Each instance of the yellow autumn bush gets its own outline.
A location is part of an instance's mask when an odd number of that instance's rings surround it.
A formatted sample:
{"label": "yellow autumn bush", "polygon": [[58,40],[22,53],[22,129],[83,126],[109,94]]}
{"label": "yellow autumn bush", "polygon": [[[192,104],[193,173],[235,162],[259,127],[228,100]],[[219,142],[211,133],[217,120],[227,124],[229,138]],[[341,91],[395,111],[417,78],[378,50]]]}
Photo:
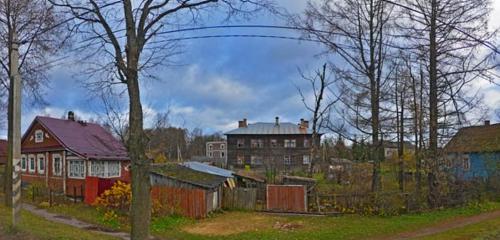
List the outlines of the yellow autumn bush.
{"label": "yellow autumn bush", "polygon": [[95,200],[94,205],[98,207],[108,208],[115,209],[124,210],[128,210],[130,206],[132,197],[131,186],[130,184],[119,181],[117,181],[111,188],[105,191]]}

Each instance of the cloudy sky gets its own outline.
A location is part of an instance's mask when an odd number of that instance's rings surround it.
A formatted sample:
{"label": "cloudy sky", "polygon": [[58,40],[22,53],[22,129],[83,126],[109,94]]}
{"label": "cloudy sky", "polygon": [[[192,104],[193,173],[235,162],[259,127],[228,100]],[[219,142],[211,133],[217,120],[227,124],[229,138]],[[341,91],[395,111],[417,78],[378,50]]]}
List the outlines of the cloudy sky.
{"label": "cloudy sky", "polygon": [[[190,128],[198,127],[204,129],[205,132],[226,131],[237,126],[238,119],[247,118],[250,122],[263,121],[273,121],[275,116],[279,116],[284,121],[296,122],[301,118],[309,118],[295,86],[305,86],[298,72],[298,67],[307,72],[319,67],[325,60],[320,55],[322,47],[314,43],[300,41],[254,38],[225,38],[223,39],[208,39],[184,41],[184,54],[177,56],[177,65],[157,69],[157,80],[148,80],[142,84],[142,99],[149,117],[157,112],[170,111],[170,119],[173,125]],[[102,108],[100,100],[90,98],[89,92],[83,87],[78,72],[77,63],[70,66],[64,64],[51,70],[49,87],[45,90],[48,105],[41,107],[23,106],[23,132],[36,115],[44,115],[59,117],[65,115],[67,111],[72,110],[83,119],[98,119]],[[226,29],[189,33],[184,35],[189,36],[224,33],[271,34],[276,35],[299,36],[291,31],[252,29],[248,30]],[[500,89],[485,82],[475,84],[484,94],[487,105],[494,111],[500,103]],[[304,9],[306,0],[279,0],[291,12],[300,12]],[[268,16],[262,16],[245,24],[256,24],[284,25],[283,20]],[[495,8],[491,23],[500,24],[500,0],[494,0]],[[218,25],[218,22],[209,22],[205,25]],[[5,130],[0,132],[0,137],[6,135]],[[149,119],[145,125],[151,124]]]}

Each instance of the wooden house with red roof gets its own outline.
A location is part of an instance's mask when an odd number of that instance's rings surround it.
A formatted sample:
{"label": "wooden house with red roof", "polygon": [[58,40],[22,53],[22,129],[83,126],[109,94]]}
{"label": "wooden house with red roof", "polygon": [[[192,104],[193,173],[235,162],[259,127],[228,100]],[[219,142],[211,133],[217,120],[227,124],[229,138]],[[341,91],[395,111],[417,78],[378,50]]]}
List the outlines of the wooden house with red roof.
{"label": "wooden house with red roof", "polygon": [[73,195],[73,189],[78,188],[78,193],[83,195],[85,186],[85,178],[90,177],[96,177],[130,182],[129,166],[130,162],[126,149],[123,144],[110,133],[98,124],[75,120],[73,112],[69,112],[67,120],[48,117],[37,116],[26,131],[22,138],[22,154],[21,159],[22,179],[23,183],[43,182],[53,190],[62,192],[68,195]]}
{"label": "wooden house with red roof", "polygon": [[0,165],[6,165],[7,161],[7,146],[8,142],[5,140],[0,140]]}

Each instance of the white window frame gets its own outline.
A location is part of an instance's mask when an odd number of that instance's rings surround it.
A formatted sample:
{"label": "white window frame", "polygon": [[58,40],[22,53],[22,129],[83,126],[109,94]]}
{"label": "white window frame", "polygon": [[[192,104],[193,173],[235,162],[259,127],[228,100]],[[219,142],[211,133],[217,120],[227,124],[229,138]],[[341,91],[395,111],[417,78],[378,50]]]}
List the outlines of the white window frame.
{"label": "white window frame", "polygon": [[[36,169],[36,156],[32,154],[28,155],[28,171],[31,173],[35,173]],[[30,166],[32,166],[31,164],[33,161],[33,168]]]}
{"label": "white window frame", "polygon": [[[37,170],[38,174],[45,174],[46,166],[46,159],[44,154],[37,154],[36,160],[37,164]],[[43,169],[39,168],[42,166],[41,162],[43,162]]]}
{"label": "white window frame", "polygon": [[[40,130],[36,130],[34,134],[35,136],[35,143],[42,143],[44,140],[44,133],[43,131],[39,129]],[[42,138],[38,138],[39,135]]]}
{"label": "white window frame", "polygon": [[310,155],[303,155],[303,163],[304,165],[308,165],[312,162],[311,161]]}
{"label": "white window frame", "polygon": [[296,146],[296,139],[291,139],[290,142],[291,148],[295,148]]}
{"label": "white window frame", "polygon": [[292,165],[292,160],[291,155],[284,155],[284,165]]}
{"label": "white window frame", "polygon": [[[89,176],[97,177],[102,178],[117,178],[121,177],[121,162],[119,161],[111,161],[91,160],[93,161],[89,161]],[[112,176],[110,172],[111,168],[110,167],[111,163],[117,163],[118,165],[117,174],[113,175]],[[97,170],[96,166],[101,164],[99,171],[99,173],[95,173],[96,169]]]}
{"label": "white window frame", "polygon": [[[27,170],[28,168],[28,160],[26,155],[22,154],[21,157],[21,169],[23,172]],[[23,164],[24,162],[24,166],[23,168]]]}
{"label": "white window frame", "polygon": [[305,138],[303,143],[303,147],[305,148],[309,148],[310,146],[310,144],[309,139]]}
{"label": "white window frame", "polygon": [[471,167],[471,165],[470,158],[468,154],[463,154],[463,157],[462,166],[465,171],[469,171]]}
{"label": "white window frame", "polygon": [[262,160],[261,156],[255,155],[251,155],[251,165],[262,165]]}
{"label": "white window frame", "polygon": [[[86,175],[86,167],[85,160],[81,159],[68,159],[67,162],[68,162],[67,166],[68,178],[77,179],[85,179]],[[75,176],[74,173],[72,177],[72,171],[71,166],[72,168],[72,162],[81,162],[83,167],[83,176]]]}
{"label": "white window frame", "polygon": [[[53,154],[52,157],[52,174],[55,176],[62,176],[63,162],[61,154]],[[59,173],[56,172],[56,167],[55,162],[56,158],[58,158],[60,162],[59,165]]]}
{"label": "white window frame", "polygon": [[236,157],[237,163],[239,165],[243,165],[245,161],[245,159],[244,155],[237,155],[237,159]]}

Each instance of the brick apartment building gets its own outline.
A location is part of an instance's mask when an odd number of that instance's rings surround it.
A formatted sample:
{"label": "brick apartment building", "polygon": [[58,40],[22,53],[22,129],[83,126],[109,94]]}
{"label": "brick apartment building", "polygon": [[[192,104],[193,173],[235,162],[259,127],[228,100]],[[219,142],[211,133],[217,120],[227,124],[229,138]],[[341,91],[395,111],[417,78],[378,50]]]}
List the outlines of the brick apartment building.
{"label": "brick apartment building", "polygon": [[[286,122],[280,123],[279,119],[277,116],[274,123],[268,123],[260,122],[252,124],[248,124],[246,119],[239,121],[238,128],[225,133],[227,137],[227,162],[228,168],[243,168],[247,166],[254,169],[271,168],[281,170],[304,169],[310,164],[311,159],[312,131],[309,127],[309,122],[302,119],[299,124]],[[321,135],[317,136],[316,143],[319,144]]]}

